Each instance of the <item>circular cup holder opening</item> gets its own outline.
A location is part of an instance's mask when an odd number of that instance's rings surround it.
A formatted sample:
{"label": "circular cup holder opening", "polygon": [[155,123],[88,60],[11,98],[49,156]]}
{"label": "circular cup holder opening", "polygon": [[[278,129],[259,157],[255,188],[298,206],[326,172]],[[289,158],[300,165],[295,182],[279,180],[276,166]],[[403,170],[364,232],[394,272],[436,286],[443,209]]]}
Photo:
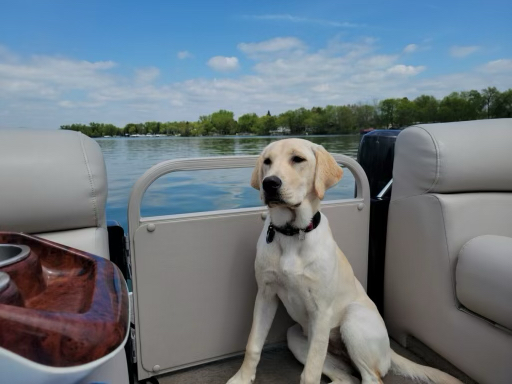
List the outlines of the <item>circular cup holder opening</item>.
{"label": "circular cup holder opening", "polygon": [[20,261],[24,259],[28,256],[30,252],[30,248],[24,245],[6,244],[0,244],[0,268]]}
{"label": "circular cup holder opening", "polygon": [[8,274],[0,271],[0,293],[5,290],[8,286],[10,281],[10,278]]}

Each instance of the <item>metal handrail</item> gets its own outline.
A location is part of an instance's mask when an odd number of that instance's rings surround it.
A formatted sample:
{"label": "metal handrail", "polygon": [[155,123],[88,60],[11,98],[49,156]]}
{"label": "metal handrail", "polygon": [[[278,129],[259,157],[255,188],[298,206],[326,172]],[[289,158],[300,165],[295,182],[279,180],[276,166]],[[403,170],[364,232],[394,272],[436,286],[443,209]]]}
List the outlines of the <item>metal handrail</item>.
{"label": "metal handrail", "polygon": [[[130,242],[141,223],[140,208],[143,196],[151,184],[161,177],[172,172],[194,170],[226,169],[237,168],[251,168],[255,166],[258,156],[253,155],[251,156],[235,156],[175,159],[162,162],[152,167],[141,176],[134,185],[130,195],[128,209],[128,222]],[[363,204],[369,207],[370,196],[370,192],[368,180],[364,171],[357,161],[345,155],[337,154],[332,154],[336,161],[343,166],[346,166],[352,173],[356,182],[356,199],[361,199]]]}

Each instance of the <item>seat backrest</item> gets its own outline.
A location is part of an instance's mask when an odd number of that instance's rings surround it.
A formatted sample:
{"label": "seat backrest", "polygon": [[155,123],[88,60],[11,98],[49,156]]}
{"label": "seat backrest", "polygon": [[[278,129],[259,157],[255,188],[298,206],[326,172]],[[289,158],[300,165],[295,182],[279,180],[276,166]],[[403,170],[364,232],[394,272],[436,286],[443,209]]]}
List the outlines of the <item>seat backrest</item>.
{"label": "seat backrest", "polygon": [[[83,229],[106,228],[105,210],[107,195],[107,181],[105,164],[100,147],[94,140],[78,132],[55,130],[17,130],[0,130],[0,230],[22,232],[37,234],[44,233],[53,233],[48,237],[56,241],[55,233],[66,232],[66,239],[72,239],[67,245],[84,244],[84,239],[79,239],[78,244],[75,238],[81,236]],[[90,251],[96,248],[85,245],[80,248]],[[89,236],[90,241],[97,241],[97,235]]]}
{"label": "seat backrest", "polygon": [[421,194],[434,193],[507,192],[512,192],[512,119],[498,119],[450,123],[417,125],[406,129],[397,138],[393,176],[392,201]]}
{"label": "seat backrest", "polygon": [[[406,129],[400,134],[396,142],[393,175],[393,185],[388,222],[388,241],[393,249],[396,244],[403,248],[410,238],[427,239],[430,243],[443,244],[452,275],[452,279],[459,252],[465,243],[475,237],[482,235],[512,236],[512,119],[496,119],[453,123],[417,125]],[[395,230],[402,225],[406,226],[400,231]],[[413,248],[418,245],[410,244]]]}
{"label": "seat backrest", "polygon": [[[398,137],[395,147],[392,194],[389,210],[385,262],[384,316],[390,336],[404,343],[407,336],[414,336],[480,382],[509,382],[511,346],[504,333],[489,327],[487,313],[479,313],[480,318],[466,315],[467,309],[461,301],[456,272],[462,250],[470,240],[485,235],[512,237],[512,119],[499,119],[439,124],[422,124],[405,129]],[[482,252],[483,264],[492,262],[488,253]],[[493,364],[482,366],[483,356]]]}

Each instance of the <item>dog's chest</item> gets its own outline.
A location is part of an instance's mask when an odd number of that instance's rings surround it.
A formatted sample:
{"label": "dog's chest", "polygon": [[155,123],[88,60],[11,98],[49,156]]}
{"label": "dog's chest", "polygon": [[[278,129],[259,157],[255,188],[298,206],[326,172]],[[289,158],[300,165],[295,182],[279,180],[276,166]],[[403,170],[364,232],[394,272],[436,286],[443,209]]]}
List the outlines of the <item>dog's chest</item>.
{"label": "dog's chest", "polygon": [[307,313],[313,310],[317,307],[318,277],[317,265],[309,259],[300,254],[295,250],[289,250],[284,252],[281,256],[273,260],[263,272],[263,281],[275,291],[291,316],[300,323],[307,321]]}

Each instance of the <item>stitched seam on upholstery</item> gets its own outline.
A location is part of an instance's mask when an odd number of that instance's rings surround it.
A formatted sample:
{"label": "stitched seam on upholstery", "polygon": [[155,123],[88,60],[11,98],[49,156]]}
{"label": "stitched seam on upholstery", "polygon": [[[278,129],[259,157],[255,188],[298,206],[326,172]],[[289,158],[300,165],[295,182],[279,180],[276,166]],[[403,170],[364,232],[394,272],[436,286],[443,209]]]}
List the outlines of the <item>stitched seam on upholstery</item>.
{"label": "stitched seam on upholstery", "polygon": [[448,259],[450,271],[450,276],[452,288],[452,294],[455,301],[456,307],[457,309],[459,304],[456,294],[455,278],[454,278],[456,266],[454,264],[453,271],[450,269],[452,268],[448,243],[446,229],[446,222],[444,209],[443,205],[440,200],[439,197],[433,194],[430,194],[439,204],[441,211],[443,226],[443,230],[445,237],[446,252]]}
{"label": "stitched seam on upholstery", "polygon": [[411,126],[420,129],[424,131],[428,134],[432,141],[434,145],[436,153],[436,174],[434,180],[429,188],[425,191],[419,194],[407,196],[404,196],[397,199],[392,199],[390,203],[392,203],[395,201],[399,201],[407,199],[411,197],[419,196],[428,193],[433,190],[439,179],[440,171],[440,152],[439,147],[437,142],[431,134],[427,130],[420,126],[414,125],[416,126]]}
{"label": "stitched seam on upholstery", "polygon": [[99,228],[96,228],[94,234],[94,254],[103,257],[103,255],[100,255],[98,245],[98,232]]}
{"label": "stitched seam on upholstery", "polygon": [[91,188],[94,218],[97,227],[99,226],[99,222],[97,213],[96,196],[96,192],[94,186],[92,175],[89,165],[88,159],[86,153],[82,135],[81,133],[78,133],[81,145],[83,155],[87,172]]}
{"label": "stitched seam on upholstery", "polygon": [[459,305],[459,310],[461,306],[462,307],[466,308],[466,305],[459,300],[457,294],[457,272],[456,274],[458,264],[468,245],[476,239],[478,237],[476,237],[467,241],[462,247],[458,254],[457,266],[456,264],[455,269],[454,276],[456,277],[454,278],[455,282],[455,294],[457,302]]}
{"label": "stitched seam on upholstery", "polygon": [[425,131],[430,137],[434,145],[436,153],[436,174],[434,180],[429,188],[424,192],[422,193],[428,193],[433,190],[437,183],[438,183],[440,175],[440,152],[438,144],[434,137],[425,129],[421,127],[417,127]]}

